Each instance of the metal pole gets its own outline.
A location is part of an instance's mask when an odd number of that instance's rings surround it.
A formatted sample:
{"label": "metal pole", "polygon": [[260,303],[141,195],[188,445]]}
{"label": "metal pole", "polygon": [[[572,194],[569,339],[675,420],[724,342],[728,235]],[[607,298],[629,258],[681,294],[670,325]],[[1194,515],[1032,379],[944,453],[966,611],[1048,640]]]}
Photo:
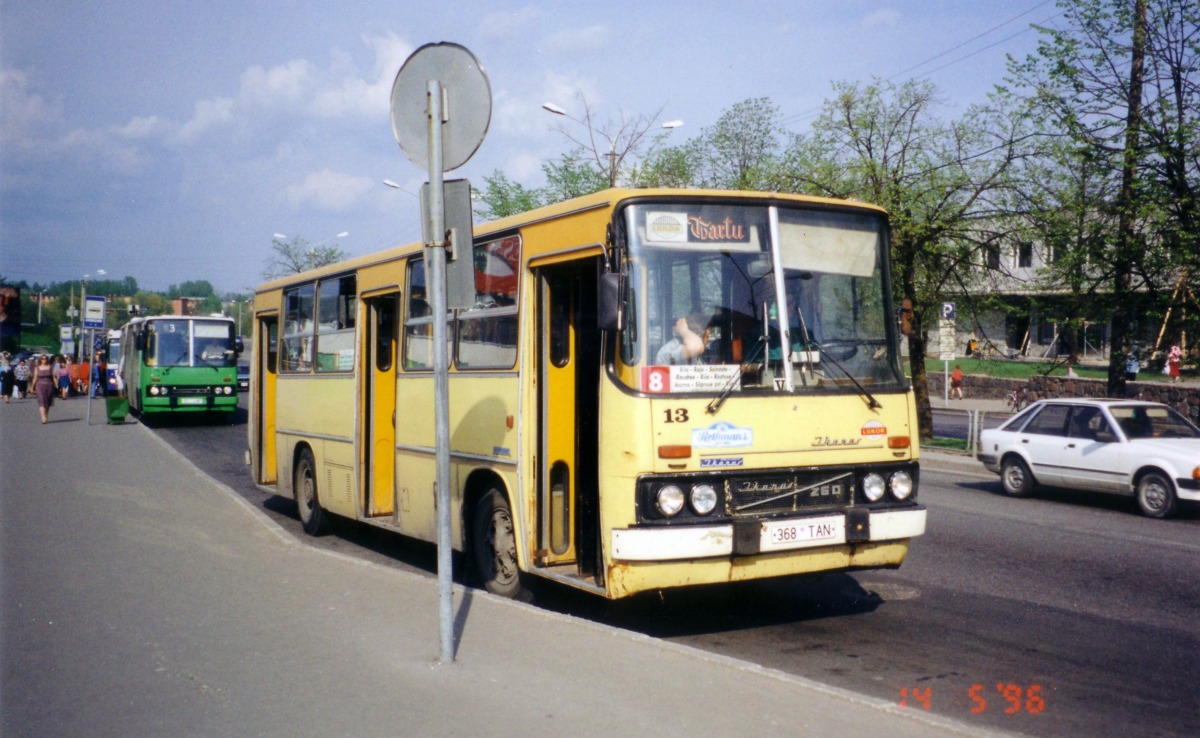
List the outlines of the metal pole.
{"label": "metal pole", "polygon": [[88,393],[86,419],[86,424],[90,427],[91,421],[92,400],[95,390],[95,381],[93,377],[96,371],[96,363],[94,360],[94,329],[89,329],[86,344],[88,353],[86,355],[89,359],[88,382]]}
{"label": "metal pole", "polygon": [[443,121],[442,86],[438,80],[427,82],[430,160],[429,217],[431,243],[426,245],[426,260],[429,270],[428,282],[434,318],[433,323],[436,457],[436,489],[438,540],[439,615],[441,643],[441,663],[451,663],[454,657],[452,568],[450,471],[448,403],[448,381],[446,265],[446,243],[444,213],[442,127]]}

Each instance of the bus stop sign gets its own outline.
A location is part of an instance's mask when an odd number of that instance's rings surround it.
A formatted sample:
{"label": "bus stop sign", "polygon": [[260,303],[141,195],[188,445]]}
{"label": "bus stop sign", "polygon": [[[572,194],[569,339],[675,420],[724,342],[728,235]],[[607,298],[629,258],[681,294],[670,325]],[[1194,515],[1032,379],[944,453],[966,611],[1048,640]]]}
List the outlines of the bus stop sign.
{"label": "bus stop sign", "polygon": [[106,299],[104,296],[93,296],[89,295],[84,297],[83,327],[93,329],[101,329],[105,327]]}

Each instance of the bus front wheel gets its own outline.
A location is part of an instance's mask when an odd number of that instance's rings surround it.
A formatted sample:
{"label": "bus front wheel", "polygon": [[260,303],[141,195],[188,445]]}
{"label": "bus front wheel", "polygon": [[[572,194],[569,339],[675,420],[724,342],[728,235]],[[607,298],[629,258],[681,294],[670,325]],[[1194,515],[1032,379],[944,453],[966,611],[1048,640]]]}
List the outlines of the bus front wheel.
{"label": "bus front wheel", "polygon": [[319,501],[314,458],[310,449],[304,448],[300,454],[295,467],[293,482],[294,495],[303,529],[310,535],[320,535],[329,529],[329,516],[320,505]]}
{"label": "bus front wheel", "polygon": [[485,589],[491,593],[512,598],[517,597],[523,592],[517,564],[516,543],[510,506],[502,493],[496,489],[490,489],[480,500],[474,511],[471,530],[472,534],[471,546],[474,569]]}

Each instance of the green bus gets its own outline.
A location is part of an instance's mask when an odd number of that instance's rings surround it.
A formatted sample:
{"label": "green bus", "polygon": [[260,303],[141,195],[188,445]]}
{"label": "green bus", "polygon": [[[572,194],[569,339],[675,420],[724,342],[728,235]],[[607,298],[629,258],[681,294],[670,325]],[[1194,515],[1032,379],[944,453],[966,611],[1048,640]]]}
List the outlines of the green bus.
{"label": "green bus", "polygon": [[242,351],[242,340],[236,333],[235,320],[222,316],[154,316],[133,318],[121,331],[121,366],[132,412],[139,415],[187,413],[232,416],[237,407],[237,357]]}

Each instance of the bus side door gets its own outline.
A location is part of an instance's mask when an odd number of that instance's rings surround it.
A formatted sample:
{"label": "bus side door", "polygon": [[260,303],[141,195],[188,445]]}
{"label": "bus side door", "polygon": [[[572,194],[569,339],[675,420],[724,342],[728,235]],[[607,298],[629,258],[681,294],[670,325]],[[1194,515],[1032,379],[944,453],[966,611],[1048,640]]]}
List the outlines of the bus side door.
{"label": "bus side door", "polygon": [[367,329],[364,333],[365,351],[358,352],[364,362],[361,375],[367,380],[360,396],[366,405],[360,415],[364,424],[361,448],[366,494],[366,514],[372,517],[395,514],[396,411],[396,369],[399,304],[399,292],[392,292],[381,296],[372,296],[364,300],[367,310]]}
{"label": "bus side door", "polygon": [[544,566],[578,561],[580,573],[593,572],[596,558],[596,509],[599,367],[599,337],[595,316],[597,261],[590,259],[538,268],[538,372],[540,392],[538,418],[539,437],[538,468],[538,564]]}

